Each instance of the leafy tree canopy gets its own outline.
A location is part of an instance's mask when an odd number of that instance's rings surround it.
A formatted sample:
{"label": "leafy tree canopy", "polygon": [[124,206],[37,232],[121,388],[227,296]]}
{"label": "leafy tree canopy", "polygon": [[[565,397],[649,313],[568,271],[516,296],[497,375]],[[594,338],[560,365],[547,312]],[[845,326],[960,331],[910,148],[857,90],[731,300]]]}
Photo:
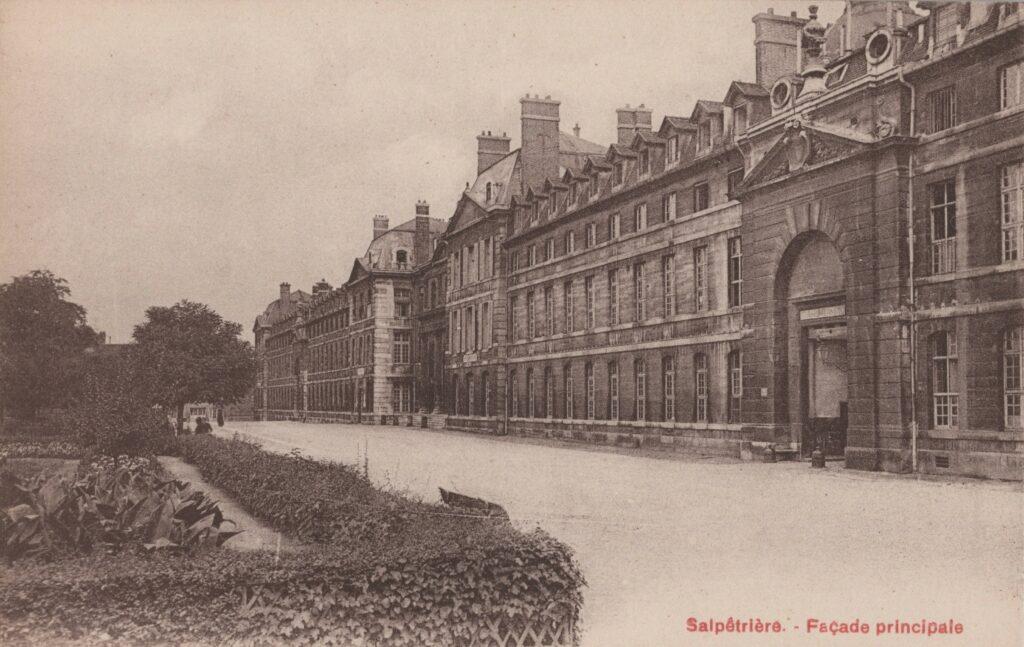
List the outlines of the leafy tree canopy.
{"label": "leafy tree canopy", "polygon": [[83,307],[67,300],[71,292],[66,281],[47,270],[34,270],[26,275],[15,277],[8,283],[0,284],[0,401],[17,415],[32,418],[40,408],[61,404],[80,377],[85,349],[100,342],[97,333],[86,324],[86,312]]}
{"label": "leafy tree canopy", "polygon": [[190,402],[233,403],[243,397],[253,385],[256,365],[252,345],[240,338],[242,328],[240,324],[227,321],[204,304],[184,300],[171,307],[154,306],[147,310],[145,321],[135,327],[133,336],[137,345],[136,356],[145,372],[146,388],[153,402],[177,408],[180,425],[184,404]]}

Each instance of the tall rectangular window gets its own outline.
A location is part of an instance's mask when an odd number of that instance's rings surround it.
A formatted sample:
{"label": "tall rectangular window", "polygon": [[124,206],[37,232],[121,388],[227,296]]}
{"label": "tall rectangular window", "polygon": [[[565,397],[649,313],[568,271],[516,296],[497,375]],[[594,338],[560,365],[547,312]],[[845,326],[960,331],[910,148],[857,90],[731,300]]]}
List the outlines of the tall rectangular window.
{"label": "tall rectangular window", "polygon": [[554,297],[553,286],[548,286],[544,288],[545,328],[545,334],[549,336],[555,334],[554,323],[555,319],[554,308]]}
{"label": "tall rectangular window", "polygon": [[677,196],[676,192],[671,192],[666,194],[662,198],[662,204],[663,218],[665,222],[675,219],[677,215]]}
{"label": "tall rectangular window", "polygon": [[731,200],[736,199],[735,195],[738,188],[744,178],[744,168],[740,167],[729,172],[727,176],[727,188],[728,198]]}
{"label": "tall rectangular window", "polygon": [[596,244],[596,224],[592,222],[585,225],[585,248],[593,248]]}
{"label": "tall rectangular window", "polygon": [[708,309],[707,278],[707,246],[701,246],[694,249],[694,310],[701,311]]}
{"label": "tall rectangular window", "polygon": [[610,215],[609,218],[608,234],[609,240],[613,240],[619,237],[620,233],[620,214],[617,212]]}
{"label": "tall rectangular window", "polygon": [[526,380],[527,417],[532,418],[536,417],[535,396],[534,370],[532,368],[527,369]]}
{"label": "tall rectangular window", "polygon": [[675,392],[675,366],[674,357],[670,356],[665,356],[662,361],[663,385],[663,416],[665,421],[675,421],[676,417],[675,406],[676,393]]}
{"label": "tall rectangular window", "polygon": [[544,417],[549,418],[553,418],[554,408],[554,380],[551,367],[545,367],[544,372]]}
{"label": "tall rectangular window", "polygon": [[536,245],[532,244],[528,248],[528,254],[527,263],[528,267],[536,266],[537,262]]}
{"label": "tall rectangular window", "polygon": [[1004,395],[1004,424],[1007,429],[1020,429],[1022,425],[1022,384],[1024,384],[1024,364],[1022,364],[1022,343],[1024,343],[1024,327],[1015,327],[1005,333],[1004,343],[1003,368],[1004,381],[1003,385]]}
{"label": "tall rectangular window", "polygon": [[1001,212],[1002,234],[1002,262],[1012,261],[1021,259],[1021,249],[1024,245],[1024,198],[1024,168],[1021,161],[1001,167]]}
{"label": "tall rectangular window", "polygon": [[518,328],[516,315],[518,308],[518,296],[511,296],[509,304],[508,322],[509,332],[509,337],[513,342],[518,341]]}
{"label": "tall rectangular window", "polygon": [[741,305],[742,293],[742,246],[740,237],[732,237],[727,240],[728,256],[728,289],[729,307],[736,307]]}
{"label": "tall rectangular window", "polygon": [[484,302],[481,307],[481,322],[482,332],[481,336],[482,340],[481,346],[484,348],[489,348],[492,341],[491,334],[492,325],[489,304],[489,302]]}
{"label": "tall rectangular window", "polygon": [[1000,109],[1005,109],[1020,105],[1024,99],[1024,90],[1021,89],[1024,84],[1024,61],[1018,61],[1000,69],[999,73],[1000,97]]}
{"label": "tall rectangular window", "polygon": [[637,359],[634,363],[635,401],[635,418],[638,422],[646,420],[647,414],[647,396],[646,365],[643,359]]}
{"label": "tall rectangular window", "polygon": [[948,87],[935,91],[929,94],[929,102],[931,113],[931,118],[932,132],[934,133],[951,128],[956,125],[956,95],[954,86],[948,86]]}
{"label": "tall rectangular window", "polygon": [[619,417],[619,379],[617,363],[611,361],[608,365],[608,418],[616,421]]}
{"label": "tall rectangular window", "polygon": [[595,419],[595,414],[596,397],[595,390],[595,379],[592,363],[585,363],[585,389],[586,419]]}
{"label": "tall rectangular window", "polygon": [[957,345],[955,333],[949,332],[940,332],[933,335],[933,372],[932,376],[933,392],[933,415],[934,427],[939,428],[957,427],[958,423],[958,368]]}
{"label": "tall rectangular window", "polygon": [[599,193],[600,184],[599,183],[599,175],[596,173],[589,178],[589,186],[588,186],[590,198],[593,199],[597,197]]}
{"label": "tall rectangular window", "polygon": [[609,325],[616,325],[620,323],[619,314],[619,298],[618,275],[618,269],[614,268],[608,271],[608,309]]}
{"label": "tall rectangular window", "polygon": [[679,161],[679,147],[678,136],[671,136],[667,142],[667,154],[666,152],[667,163],[671,165]]}
{"label": "tall rectangular window", "polygon": [[594,283],[593,276],[589,276],[584,279],[585,301],[585,306],[586,328],[592,330],[595,326],[595,302]]}
{"label": "tall rectangular window", "polygon": [[955,271],[957,251],[956,246],[956,195],[954,180],[949,180],[930,186],[931,201],[930,210],[931,217],[932,261],[932,273],[937,274]]}
{"label": "tall rectangular window", "polygon": [[734,350],[728,354],[728,368],[729,372],[728,376],[729,394],[729,418],[730,422],[739,422],[743,390],[742,381],[742,356],[740,350]]}
{"label": "tall rectangular window", "polygon": [[565,364],[563,371],[564,393],[564,419],[574,419],[574,392],[572,370],[571,364]]}
{"label": "tall rectangular window", "polygon": [[694,356],[694,389],[695,407],[694,419],[698,422],[708,422],[708,370],[707,357],[703,353],[699,353]]}
{"label": "tall rectangular window", "polygon": [[411,344],[410,337],[410,333],[406,331],[394,331],[394,363],[399,364],[408,364],[410,361],[410,350]]}
{"label": "tall rectangular window", "polygon": [[575,330],[574,313],[574,297],[573,280],[567,280],[563,286],[563,300],[564,322],[564,333],[570,333]]}
{"label": "tall rectangular window", "polygon": [[625,175],[624,168],[624,163],[620,162],[615,164],[613,168],[613,182],[614,186],[619,186],[623,184]]}
{"label": "tall rectangular window", "polygon": [[545,260],[551,260],[555,257],[554,244],[554,238],[548,238],[545,242]]}
{"label": "tall rectangular window", "polygon": [[517,375],[515,371],[511,371],[509,377],[510,407],[511,409],[510,416],[517,417],[521,416],[519,393],[517,382]]}
{"label": "tall rectangular window", "polygon": [[635,205],[634,209],[634,231],[641,231],[647,228],[647,202]]}
{"label": "tall rectangular window", "polygon": [[644,176],[648,174],[650,170],[650,157],[649,150],[645,149],[638,152],[638,173],[640,176]]}
{"label": "tall rectangular window", "polygon": [[693,211],[698,212],[707,209],[710,205],[710,201],[709,186],[707,182],[703,182],[693,186]]}
{"label": "tall rectangular window", "polygon": [[575,250],[575,231],[568,231],[565,236],[565,245],[567,254],[572,254]]}
{"label": "tall rectangular window", "polygon": [[667,255],[661,258],[661,276],[663,316],[666,317],[676,314],[675,281],[675,255]]}
{"label": "tall rectangular window", "polygon": [[646,320],[646,304],[645,283],[645,262],[640,262],[633,265],[633,282],[634,304],[634,318],[636,322],[641,322]]}
{"label": "tall rectangular window", "polygon": [[529,291],[526,296],[527,318],[527,339],[534,339],[537,335],[535,312],[535,294],[533,291]]}

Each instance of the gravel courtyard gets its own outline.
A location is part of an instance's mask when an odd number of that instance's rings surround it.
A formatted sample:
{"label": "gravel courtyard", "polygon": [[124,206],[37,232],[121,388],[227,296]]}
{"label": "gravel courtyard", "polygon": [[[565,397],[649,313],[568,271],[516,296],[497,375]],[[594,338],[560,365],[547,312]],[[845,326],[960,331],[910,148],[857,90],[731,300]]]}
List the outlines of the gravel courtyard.
{"label": "gravel courtyard", "polygon": [[[588,580],[583,617],[584,646],[759,645],[959,645],[1018,646],[1022,644],[1022,575],[1024,563],[1024,495],[1019,485],[982,482],[946,482],[846,471],[833,464],[823,473],[800,463],[768,465],[691,459],[671,460],[445,432],[374,426],[233,422],[216,433],[228,436],[235,431],[253,436],[274,452],[297,448],[312,457],[362,464],[365,447],[372,480],[429,500],[438,500],[438,486],[501,503],[520,527],[539,525],[574,548]],[[726,620],[730,618],[780,620],[785,632],[777,635],[688,633],[687,618]],[[898,620],[954,621],[964,624],[961,636],[874,635],[876,624]],[[807,619],[868,622],[872,631],[867,637],[806,632]]]}

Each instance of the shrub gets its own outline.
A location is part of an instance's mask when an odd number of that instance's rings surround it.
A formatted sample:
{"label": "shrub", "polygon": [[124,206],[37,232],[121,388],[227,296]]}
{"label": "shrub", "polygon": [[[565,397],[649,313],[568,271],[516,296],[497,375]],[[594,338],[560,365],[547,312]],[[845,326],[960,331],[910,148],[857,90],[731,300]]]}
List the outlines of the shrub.
{"label": "shrub", "polygon": [[238,532],[227,532],[220,529],[225,520],[219,508],[203,493],[195,490],[187,483],[163,480],[149,460],[131,459],[125,456],[117,459],[106,457],[80,467],[79,477],[71,484],[59,475],[39,476],[29,482],[7,473],[1,474],[5,491],[13,491],[16,503],[0,515],[0,536],[5,560],[11,561],[24,557],[36,556],[50,559],[69,553],[87,553],[99,548],[113,553],[129,545],[141,545],[148,549],[166,548],[191,549],[207,546],[218,546]]}
{"label": "shrub", "polygon": [[14,571],[0,592],[0,643],[77,641],[146,644],[154,642],[240,644],[444,645],[491,644],[490,635],[563,627],[564,644],[575,638],[572,623],[579,609],[581,576],[563,546],[539,531],[525,535],[492,526],[494,532],[475,545],[399,551],[367,545],[354,550],[331,548],[277,558],[265,553],[238,553],[222,550],[204,552],[188,560],[171,554],[127,555],[114,560],[100,554],[54,565],[31,563]]}
{"label": "shrub", "polygon": [[51,440],[39,442],[0,439],[0,462],[5,458],[50,458],[73,459],[80,458],[83,454],[83,448],[76,443],[59,440]]}

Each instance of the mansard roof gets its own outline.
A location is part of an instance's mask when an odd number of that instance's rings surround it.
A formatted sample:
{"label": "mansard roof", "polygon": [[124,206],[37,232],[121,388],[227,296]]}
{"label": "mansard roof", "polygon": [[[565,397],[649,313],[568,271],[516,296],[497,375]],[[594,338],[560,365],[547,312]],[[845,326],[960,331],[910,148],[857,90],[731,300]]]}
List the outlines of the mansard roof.
{"label": "mansard roof", "polygon": [[700,113],[711,114],[721,114],[723,111],[723,104],[720,102],[701,99],[696,102],[694,109],[690,117],[690,121],[696,123],[699,119]]}
{"label": "mansard roof", "polygon": [[[478,176],[470,188],[465,191],[464,195],[486,211],[508,207],[513,194],[518,187],[514,187],[515,181],[515,173],[519,158],[520,151],[516,149],[489,167]],[[491,184],[491,201],[487,200],[487,184]],[[449,224],[448,231],[454,231],[453,227]]]}
{"label": "mansard roof", "polygon": [[640,144],[664,146],[667,142],[666,139],[645,130],[638,130],[631,144],[631,148],[635,149],[639,148]]}
{"label": "mansard roof", "polygon": [[631,158],[637,158],[637,153],[632,148],[616,143],[614,143],[609,146],[607,159],[611,160],[617,157]]}

